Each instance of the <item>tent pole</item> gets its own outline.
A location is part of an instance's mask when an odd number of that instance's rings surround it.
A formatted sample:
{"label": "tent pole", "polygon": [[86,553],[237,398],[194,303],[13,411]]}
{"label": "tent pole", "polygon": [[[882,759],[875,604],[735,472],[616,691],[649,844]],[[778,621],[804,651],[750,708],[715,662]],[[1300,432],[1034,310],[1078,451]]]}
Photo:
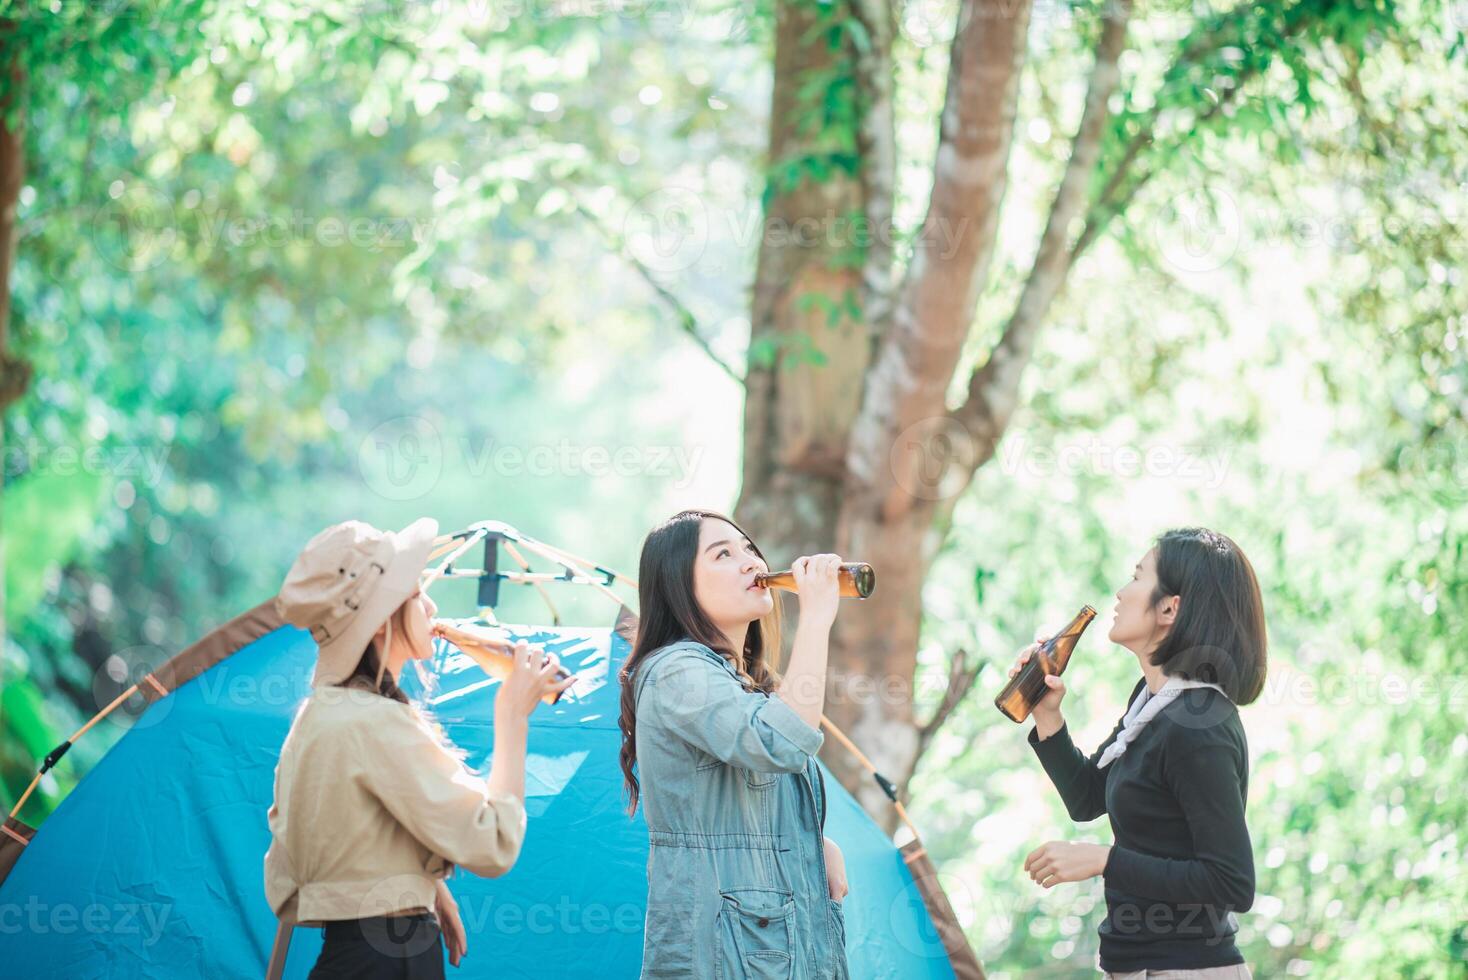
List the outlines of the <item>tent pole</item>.
{"label": "tent pole", "polygon": [[75,742],[101,720],[138,691],[139,684],[133,684],[87,722],[69,738],[58,746],[45,759],[36,774],[9,814],[12,819],[18,819],[17,815],[34,791],[42,777],[55,765],[71,746]]}
{"label": "tent pole", "polygon": [[[531,582],[548,608],[552,618],[552,624],[559,626],[561,621],[559,612],[546,589],[538,582]],[[506,551],[521,567],[526,573],[530,572],[530,565],[514,546],[514,545],[507,537],[502,543]]]}
{"label": "tent pole", "polygon": [[856,758],[859,763],[871,773],[893,804],[899,817],[912,833],[915,839],[921,838],[917,829],[908,816],[905,809],[897,797],[896,787],[879,772],[867,756],[826,716],[822,715],[821,724],[828,731]]}
{"label": "tent pole", "polygon": [[916,828],[898,797],[896,786],[879,772],[871,761],[834,723],[822,714],[821,725],[829,732],[868,770],[893,805],[896,813],[913,835],[913,839],[901,846],[899,850],[936,928],[957,980],[985,980],[986,973],[964,934]]}

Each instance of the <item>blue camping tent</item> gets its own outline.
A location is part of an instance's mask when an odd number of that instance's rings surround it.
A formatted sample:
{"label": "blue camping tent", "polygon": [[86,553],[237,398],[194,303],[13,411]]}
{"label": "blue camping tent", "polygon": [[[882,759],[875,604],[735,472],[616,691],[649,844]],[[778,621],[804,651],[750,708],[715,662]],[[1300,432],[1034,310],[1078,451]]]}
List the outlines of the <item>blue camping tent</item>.
{"label": "blue camping tent", "polygon": [[[152,704],[37,831],[0,887],[0,971],[12,977],[262,977],[277,927],[263,894],[262,859],[268,843],[267,816],[279,748],[308,685],[316,651],[309,634],[271,619],[265,603],[206,637],[215,648],[206,667],[148,676]],[[456,977],[636,977],[640,960],[647,848],[644,822],[626,817],[619,766],[617,669],[630,648],[615,629],[509,627],[515,637],[543,644],[581,676],[574,695],[532,717],[527,782],[528,833],[520,860],[509,874],[494,880],[460,873],[449,881],[470,934],[469,951]],[[955,975],[940,938],[899,852],[835,779],[829,779],[831,806],[826,829],[845,851],[852,894],[846,899],[847,947],[854,977],[922,980]],[[429,666],[428,702],[450,738],[468,752],[467,765],[487,773],[495,683],[462,654],[444,645]],[[320,931],[298,927],[291,944],[285,977],[305,977],[320,948]]]}

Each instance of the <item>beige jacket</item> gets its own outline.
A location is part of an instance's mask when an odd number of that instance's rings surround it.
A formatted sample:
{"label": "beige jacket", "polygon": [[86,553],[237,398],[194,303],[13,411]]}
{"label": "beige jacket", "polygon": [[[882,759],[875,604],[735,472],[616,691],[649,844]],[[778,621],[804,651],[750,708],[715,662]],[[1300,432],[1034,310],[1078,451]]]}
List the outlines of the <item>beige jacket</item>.
{"label": "beige jacket", "polygon": [[516,861],[526,829],[524,802],[509,794],[489,794],[485,779],[471,773],[439,741],[414,709],[371,692],[317,684],[299,711],[282,749],[276,772],[275,799],[267,817],[273,839],[264,860],[266,897],[279,919],[304,925],[371,916],[417,907],[433,909],[437,884],[453,863],[482,876],[502,875]]}

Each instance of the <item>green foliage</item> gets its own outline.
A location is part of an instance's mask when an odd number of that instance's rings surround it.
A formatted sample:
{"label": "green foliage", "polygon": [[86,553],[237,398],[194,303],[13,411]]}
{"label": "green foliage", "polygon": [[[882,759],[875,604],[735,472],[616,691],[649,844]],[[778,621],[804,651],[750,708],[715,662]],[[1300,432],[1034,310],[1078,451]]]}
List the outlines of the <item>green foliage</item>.
{"label": "green foliage", "polygon": [[[10,807],[24,792],[35,774],[39,760],[59,744],[61,738],[48,720],[44,694],[29,678],[9,678],[0,692],[0,785],[4,789],[7,814]],[[18,814],[19,818],[35,827],[53,809],[55,804],[74,783],[73,777],[59,781],[51,775],[42,790],[31,798]]]}
{"label": "green foliage", "polygon": [[766,207],[774,197],[794,193],[806,182],[820,184],[835,179],[860,179],[862,164],[858,133],[871,99],[858,82],[857,59],[871,50],[871,38],[851,4],[803,0],[790,6],[789,17],[808,17],[807,26],[796,42],[801,52],[810,51],[810,62],[798,72],[791,97],[794,104],[792,141],[796,149],[769,163],[764,200]]}
{"label": "green foliage", "polygon": [[79,543],[94,524],[100,506],[104,475],[94,469],[81,468],[91,446],[75,459],[64,457],[58,462],[52,461],[62,472],[44,471],[7,486],[2,500],[3,516],[0,520],[6,539],[5,607],[9,615],[24,620],[41,596],[48,573],[70,559]]}
{"label": "green foliage", "polygon": [[[1248,810],[1258,873],[1258,900],[1241,919],[1241,946],[1257,976],[1445,977],[1459,974],[1468,892],[1462,833],[1468,740],[1464,730],[1465,498],[1462,316],[1468,247],[1453,188],[1464,172],[1462,72],[1431,11],[1412,10],[1402,30],[1380,31],[1372,7],[1365,35],[1326,11],[1318,46],[1303,45],[1314,106],[1301,116],[1294,73],[1258,75],[1248,103],[1261,109],[1242,133],[1223,115],[1219,141],[1201,141],[1194,166],[1159,171],[1122,226],[1077,272],[1035,355],[1018,420],[955,514],[954,536],[925,589],[924,659],[928,688],[942,675],[942,650],[994,650],[989,691],[1012,652],[1089,601],[1104,611],[1068,673],[1067,715],[1083,746],[1094,746],[1112,726],[1138,669],[1130,654],[1104,641],[1107,598],[1156,533],[1171,525],[1202,523],[1232,535],[1250,556],[1265,590],[1272,672],[1263,698],[1242,711],[1253,757]],[[979,690],[941,733],[913,787],[915,816],[957,887],[958,900],[993,977],[1091,977],[1102,898],[1098,881],[1038,895],[1019,870],[1026,852],[1047,839],[1109,839],[1104,822],[1077,827],[1069,821],[1015,726],[1001,720]],[[1218,211],[1155,209],[1150,201],[1198,200],[1201,174]],[[1213,251],[1181,248],[1177,223],[1187,218],[1193,232],[1219,235]],[[1306,285],[1282,286],[1281,262]],[[1118,463],[1124,449],[1139,453],[1131,470]]]}
{"label": "green foliage", "polygon": [[[766,69],[774,18],[769,3],[701,6],[678,24],[652,13],[478,20],[473,10],[343,23],[317,4],[84,5],[24,5],[28,179],[20,204],[14,335],[38,382],[6,418],[8,448],[98,450],[103,467],[63,476],[40,455],[8,457],[4,515],[12,617],[0,709],[0,782],[13,800],[45,753],[144,669],[273,592],[296,547],[325,523],[352,516],[395,527],[427,511],[447,526],[492,516],[630,571],[644,528],[677,507],[731,497],[740,393],[677,341],[625,250],[691,307],[683,323],[718,325],[710,341],[762,368],[820,359],[811,336],[762,337],[745,350],[748,274],[758,242],[738,224],[774,197],[860,176],[855,61],[873,40],[848,4],[813,4],[803,45],[840,56],[799,82],[799,149],[765,164],[765,95],[747,81]],[[1105,834],[1067,821],[1021,738],[986,702],[1011,652],[1088,601],[1099,606],[1158,530],[1195,521],[1227,531],[1248,551],[1266,588],[1275,685],[1244,715],[1254,754],[1249,810],[1261,885],[1241,938],[1256,975],[1444,976],[1460,949],[1468,896],[1461,836],[1468,754],[1459,684],[1468,600],[1463,267],[1463,50],[1440,5],[1296,1],[1140,10],[1099,172],[1105,175],[1147,129],[1132,180],[1111,192],[1131,202],[1075,274],[1041,340],[1014,427],[954,513],[954,531],[926,586],[918,712],[936,703],[946,652],[962,647],[990,660],[981,688],[940,733],[914,785],[913,810],[992,976],[1090,977],[1101,896],[1096,882],[1036,897],[1018,867],[1042,840]],[[981,299],[974,357],[990,344],[1027,268],[1031,226],[1064,164],[1100,3],[1054,9],[1033,26],[996,280]],[[945,68],[935,50],[901,54],[899,235],[921,223]],[[1077,657],[1067,710],[1084,744],[1109,727],[1137,669],[1096,624]],[[560,443],[642,452],[646,466],[626,478],[516,468],[501,450],[552,450]],[[131,705],[77,744],[24,814],[39,820],[127,726]],[[1238,240],[1207,269],[1181,268],[1178,236],[1235,216]],[[819,329],[862,318],[856,294],[800,296]],[[642,217],[691,236],[691,255],[637,249]],[[1139,474],[1117,467],[1117,449],[1170,449],[1174,470]],[[1092,443],[1111,453],[1070,472],[1048,450]],[[568,622],[605,622],[605,603],[557,598]],[[383,446],[429,475],[404,486],[386,477]],[[511,592],[505,619],[546,619],[533,594]],[[684,474],[650,464],[662,448],[700,453]],[[828,257],[836,269],[860,269],[866,253],[857,243]],[[1279,280],[1297,273],[1312,284],[1309,307]],[[1195,229],[1164,205],[1196,200]],[[1396,681],[1429,686],[1393,702]],[[467,585],[440,601],[468,605]]]}

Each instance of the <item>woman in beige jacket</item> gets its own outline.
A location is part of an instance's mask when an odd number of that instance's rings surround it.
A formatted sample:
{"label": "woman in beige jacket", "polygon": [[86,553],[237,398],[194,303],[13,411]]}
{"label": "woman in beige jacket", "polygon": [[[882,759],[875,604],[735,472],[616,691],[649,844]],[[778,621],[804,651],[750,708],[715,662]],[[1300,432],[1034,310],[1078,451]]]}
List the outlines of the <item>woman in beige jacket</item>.
{"label": "woman in beige jacket", "polygon": [[404,664],[431,656],[431,622],[437,607],[417,586],[437,531],[436,521],[421,519],[395,534],[353,520],[326,529],[309,541],[289,572],[276,601],[283,620],[310,631],[320,647],[310,695],[302,705],[282,746],[269,822],[273,840],[265,857],[266,895],[282,922],[324,927],[323,949],[310,975],[315,980],[327,978],[442,978],[445,936],[452,965],[467,952],[466,933],[444,879],[456,864],[477,875],[498,876],[514,865],[525,833],[524,784],[528,717],[543,696],[573,683],[556,680],[558,659],[536,647],[517,644],[514,669],[496,695],[492,765],[487,779],[475,776],[445,744],[441,731],[410,702],[396,683]]}

